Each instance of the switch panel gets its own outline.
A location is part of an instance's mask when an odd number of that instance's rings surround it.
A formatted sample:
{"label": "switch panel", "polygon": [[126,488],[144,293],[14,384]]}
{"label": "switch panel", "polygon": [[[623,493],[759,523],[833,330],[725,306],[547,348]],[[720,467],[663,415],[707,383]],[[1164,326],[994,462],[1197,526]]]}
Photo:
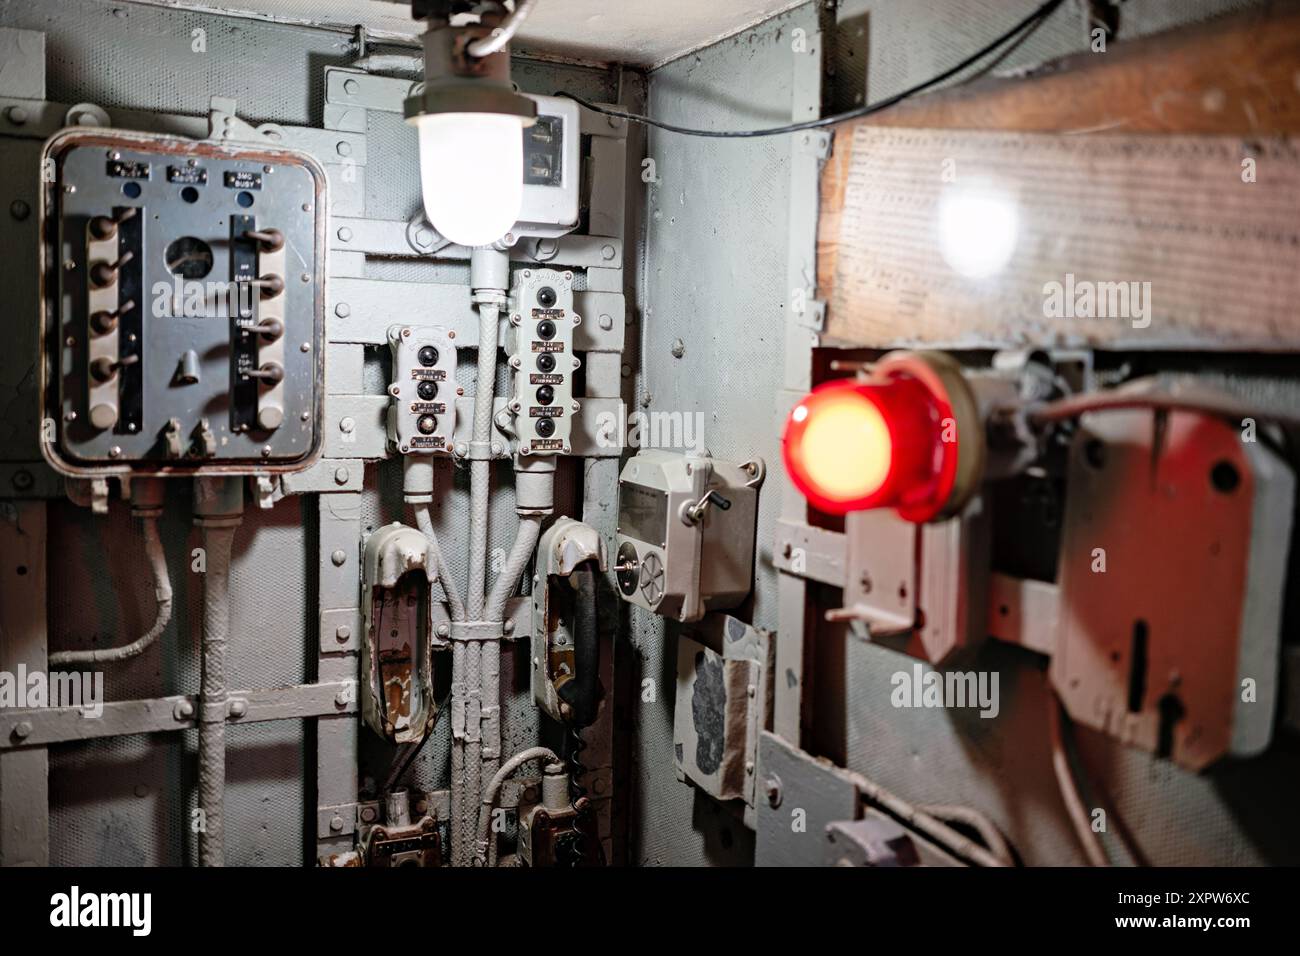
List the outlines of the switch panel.
{"label": "switch panel", "polygon": [[574,328],[580,319],[573,311],[572,273],[553,270],[523,270],[516,273],[511,298],[515,308],[511,318],[512,328],[511,362],[513,381],[510,407],[522,455],[547,455],[569,453],[573,414],[576,409],[572,386],[573,374],[579,363],[573,352]]}
{"label": "switch panel", "polygon": [[305,468],[320,452],[323,395],[325,173],[313,159],[293,151],[212,143],[130,132],[77,128],[57,134],[45,147],[43,275],[42,445],[50,465],[69,475],[284,472]]}
{"label": "switch panel", "polygon": [[578,103],[563,97],[530,96],[537,103],[538,117],[534,124],[524,128],[524,193],[520,217],[512,232],[515,236],[550,237],[562,236],[576,227],[580,216],[581,148],[581,115]]}
{"label": "switch panel", "polygon": [[455,426],[457,385],[456,378],[457,353],[454,343],[454,332],[438,327],[392,326],[388,334],[393,357],[393,379],[388,391],[393,400],[388,412],[388,432],[390,440],[401,454],[426,454],[448,453]]}
{"label": "switch panel", "polygon": [[620,595],[631,604],[683,622],[699,621],[707,611],[737,607],[747,596],[751,588],[759,491],[766,475],[765,463],[756,457],[738,465],[697,454],[685,455],[658,449],[644,449],[627,461],[619,480],[619,513],[616,540],[616,574]]}

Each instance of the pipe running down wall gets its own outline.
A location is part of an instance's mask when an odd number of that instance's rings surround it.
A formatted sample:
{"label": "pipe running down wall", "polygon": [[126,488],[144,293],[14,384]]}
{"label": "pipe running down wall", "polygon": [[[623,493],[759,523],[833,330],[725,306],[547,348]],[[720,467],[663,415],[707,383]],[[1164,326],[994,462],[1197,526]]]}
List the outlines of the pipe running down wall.
{"label": "pipe running down wall", "polygon": [[201,866],[223,866],[225,861],[224,815],[227,707],[228,703],[225,669],[230,610],[230,567],[234,536],[241,521],[244,503],[242,481],[238,478],[198,478],[194,486],[194,521],[201,531],[205,557],[204,596],[199,714],[198,784],[202,826],[199,832],[199,858]]}
{"label": "pipe running down wall", "polygon": [[554,461],[516,461],[516,506],[519,522],[513,545],[489,593],[487,586],[489,509],[491,496],[490,465],[497,452],[492,443],[492,418],[497,369],[499,324],[507,299],[509,284],[509,254],[490,249],[475,249],[471,261],[471,285],[480,320],[470,461],[471,494],[469,540],[469,568],[464,601],[450,576],[434,529],[430,510],[435,484],[434,462],[409,456],[404,465],[404,498],[414,509],[416,524],[430,543],[436,574],[444,589],[452,622],[451,729],[451,863],[457,866],[473,865],[476,854],[476,832],[485,783],[496,778],[501,764],[501,648],[506,604],[533,555],[544,519],[553,509]]}

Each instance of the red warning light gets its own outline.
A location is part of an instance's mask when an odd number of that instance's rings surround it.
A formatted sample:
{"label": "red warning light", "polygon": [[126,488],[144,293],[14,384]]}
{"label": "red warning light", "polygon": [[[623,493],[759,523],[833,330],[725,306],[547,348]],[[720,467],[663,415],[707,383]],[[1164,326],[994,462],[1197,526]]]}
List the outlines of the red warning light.
{"label": "red warning light", "polygon": [[816,509],[835,514],[891,506],[906,519],[921,523],[952,512],[955,505],[959,470],[959,429],[949,386],[959,382],[959,411],[966,411],[964,380],[945,364],[936,369],[931,359],[905,353],[888,357],[877,364],[870,379],[833,380],[816,388],[794,407],[787,422],[783,442],[783,456],[788,475]]}

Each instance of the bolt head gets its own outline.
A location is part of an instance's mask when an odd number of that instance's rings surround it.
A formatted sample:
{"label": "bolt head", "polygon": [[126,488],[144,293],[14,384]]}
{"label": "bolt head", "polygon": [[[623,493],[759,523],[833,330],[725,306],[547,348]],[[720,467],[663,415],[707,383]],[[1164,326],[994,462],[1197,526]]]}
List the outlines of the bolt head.
{"label": "bolt head", "polygon": [[28,721],[22,721],[14,728],[13,733],[17,739],[22,740],[30,736],[33,729],[32,724]]}
{"label": "bolt head", "polygon": [[332,563],[336,566],[342,566],[346,561],[346,553],[341,549],[334,551],[331,556]]}
{"label": "bolt head", "polygon": [[346,485],[350,477],[350,471],[345,467],[338,467],[334,474],[334,479],[337,485]]}

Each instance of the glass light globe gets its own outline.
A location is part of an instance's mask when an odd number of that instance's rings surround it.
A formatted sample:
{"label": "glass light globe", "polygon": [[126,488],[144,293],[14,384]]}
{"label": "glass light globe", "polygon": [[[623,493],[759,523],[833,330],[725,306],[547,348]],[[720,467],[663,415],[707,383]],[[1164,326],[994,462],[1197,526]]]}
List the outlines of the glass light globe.
{"label": "glass light globe", "polygon": [[428,220],[441,235],[458,245],[469,247],[489,245],[502,238],[518,221],[523,201],[523,149],[522,120],[517,116],[492,113],[440,113],[421,116],[417,119],[423,201]]}

